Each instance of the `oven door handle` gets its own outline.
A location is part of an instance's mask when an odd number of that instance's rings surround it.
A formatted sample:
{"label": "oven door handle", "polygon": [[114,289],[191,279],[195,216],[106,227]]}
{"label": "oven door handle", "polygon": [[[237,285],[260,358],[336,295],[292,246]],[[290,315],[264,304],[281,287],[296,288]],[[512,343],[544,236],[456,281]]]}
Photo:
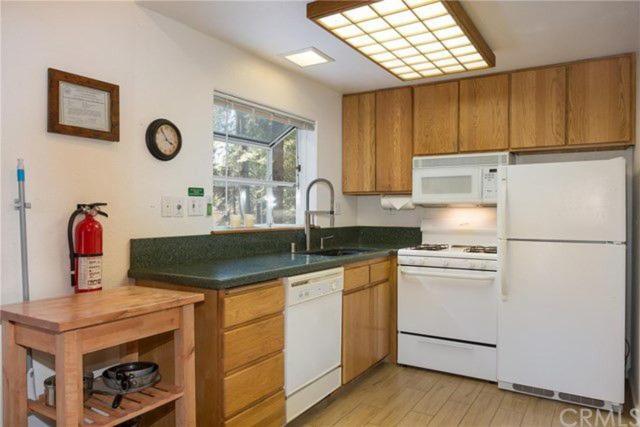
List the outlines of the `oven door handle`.
{"label": "oven door handle", "polygon": [[442,278],[459,279],[479,281],[494,281],[496,277],[495,274],[461,274],[453,273],[437,272],[433,272],[425,271],[420,268],[415,269],[411,269],[404,267],[400,267],[400,273],[406,275],[429,277]]}

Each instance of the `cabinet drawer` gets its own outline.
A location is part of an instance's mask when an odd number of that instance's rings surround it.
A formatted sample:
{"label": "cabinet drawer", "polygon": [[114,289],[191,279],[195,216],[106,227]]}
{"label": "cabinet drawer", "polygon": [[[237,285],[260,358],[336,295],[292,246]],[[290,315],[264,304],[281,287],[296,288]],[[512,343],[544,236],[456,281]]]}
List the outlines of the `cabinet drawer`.
{"label": "cabinet drawer", "polygon": [[272,314],[282,312],[284,308],[284,289],[280,281],[274,281],[261,285],[235,289],[226,293],[222,301],[222,316],[224,328],[240,324]]}
{"label": "cabinet drawer", "polygon": [[237,412],[245,408],[251,404],[283,388],[284,382],[284,356],[282,352],[270,358],[262,361],[230,375],[223,380],[223,417],[227,418]]}
{"label": "cabinet drawer", "polygon": [[389,279],[390,271],[390,262],[388,261],[374,264],[370,265],[370,282],[375,283],[385,281]]}
{"label": "cabinet drawer", "polygon": [[275,317],[249,324],[223,333],[223,363],[225,373],[267,355],[283,349],[284,347],[284,316],[281,314]]}
{"label": "cabinet drawer", "polygon": [[370,279],[369,272],[369,265],[365,265],[360,267],[345,269],[344,274],[344,290],[346,291],[354,289],[369,284]]}
{"label": "cabinet drawer", "polygon": [[232,418],[224,422],[224,427],[251,427],[255,426],[274,427],[279,427],[285,424],[285,399],[284,392],[279,392],[244,411]]}

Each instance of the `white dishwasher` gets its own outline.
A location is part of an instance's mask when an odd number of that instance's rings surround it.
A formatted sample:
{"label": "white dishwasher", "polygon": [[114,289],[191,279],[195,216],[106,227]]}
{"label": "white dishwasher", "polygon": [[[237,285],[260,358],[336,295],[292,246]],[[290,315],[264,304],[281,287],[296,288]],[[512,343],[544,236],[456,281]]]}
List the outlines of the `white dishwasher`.
{"label": "white dishwasher", "polygon": [[286,298],[285,321],[285,384],[286,406],[286,421],[289,422],[329,394],[341,385],[341,342],[342,320],[342,296],[344,271],[341,267],[333,269],[295,276],[284,279]]}

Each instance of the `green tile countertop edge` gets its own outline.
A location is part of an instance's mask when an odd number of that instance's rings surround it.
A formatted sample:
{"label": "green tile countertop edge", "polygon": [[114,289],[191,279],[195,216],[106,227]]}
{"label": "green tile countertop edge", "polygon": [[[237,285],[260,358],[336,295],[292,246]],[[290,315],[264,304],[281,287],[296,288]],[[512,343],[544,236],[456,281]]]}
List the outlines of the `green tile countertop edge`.
{"label": "green tile countertop edge", "polygon": [[223,260],[201,262],[190,264],[134,269],[129,269],[129,277],[136,279],[153,280],[188,286],[192,286],[219,290],[317,271],[333,268],[360,261],[388,256],[396,253],[398,248],[366,248],[370,251],[357,254],[334,257],[298,254],[274,254],[260,255],[232,260],[227,259]]}
{"label": "green tile countertop edge", "polygon": [[131,240],[130,268],[128,274],[130,278],[162,281],[177,284],[214,289],[223,289],[331,268],[355,262],[393,254],[400,248],[419,244],[421,240],[420,228],[414,227],[377,227],[355,226],[317,229],[312,232],[313,247],[318,248],[320,236],[335,236],[327,242],[326,248],[343,247],[369,249],[364,253],[334,257],[290,253],[290,242],[295,242],[299,251],[304,249],[304,233],[300,230],[276,231],[257,233],[245,233],[221,235],[183,236]]}

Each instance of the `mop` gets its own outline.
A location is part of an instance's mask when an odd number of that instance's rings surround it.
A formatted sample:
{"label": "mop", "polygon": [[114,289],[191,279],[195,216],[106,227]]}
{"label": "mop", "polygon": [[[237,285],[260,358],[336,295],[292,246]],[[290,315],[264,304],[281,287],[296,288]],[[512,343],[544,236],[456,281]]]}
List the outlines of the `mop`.
{"label": "mop", "polygon": [[[30,301],[29,286],[28,261],[26,225],[26,209],[31,209],[31,204],[26,202],[25,193],[25,180],[24,159],[18,159],[17,164],[18,197],[14,202],[15,209],[19,211],[20,229],[22,284],[23,301]],[[32,352],[30,348],[27,351],[27,361],[28,395],[35,399],[36,391]]]}

